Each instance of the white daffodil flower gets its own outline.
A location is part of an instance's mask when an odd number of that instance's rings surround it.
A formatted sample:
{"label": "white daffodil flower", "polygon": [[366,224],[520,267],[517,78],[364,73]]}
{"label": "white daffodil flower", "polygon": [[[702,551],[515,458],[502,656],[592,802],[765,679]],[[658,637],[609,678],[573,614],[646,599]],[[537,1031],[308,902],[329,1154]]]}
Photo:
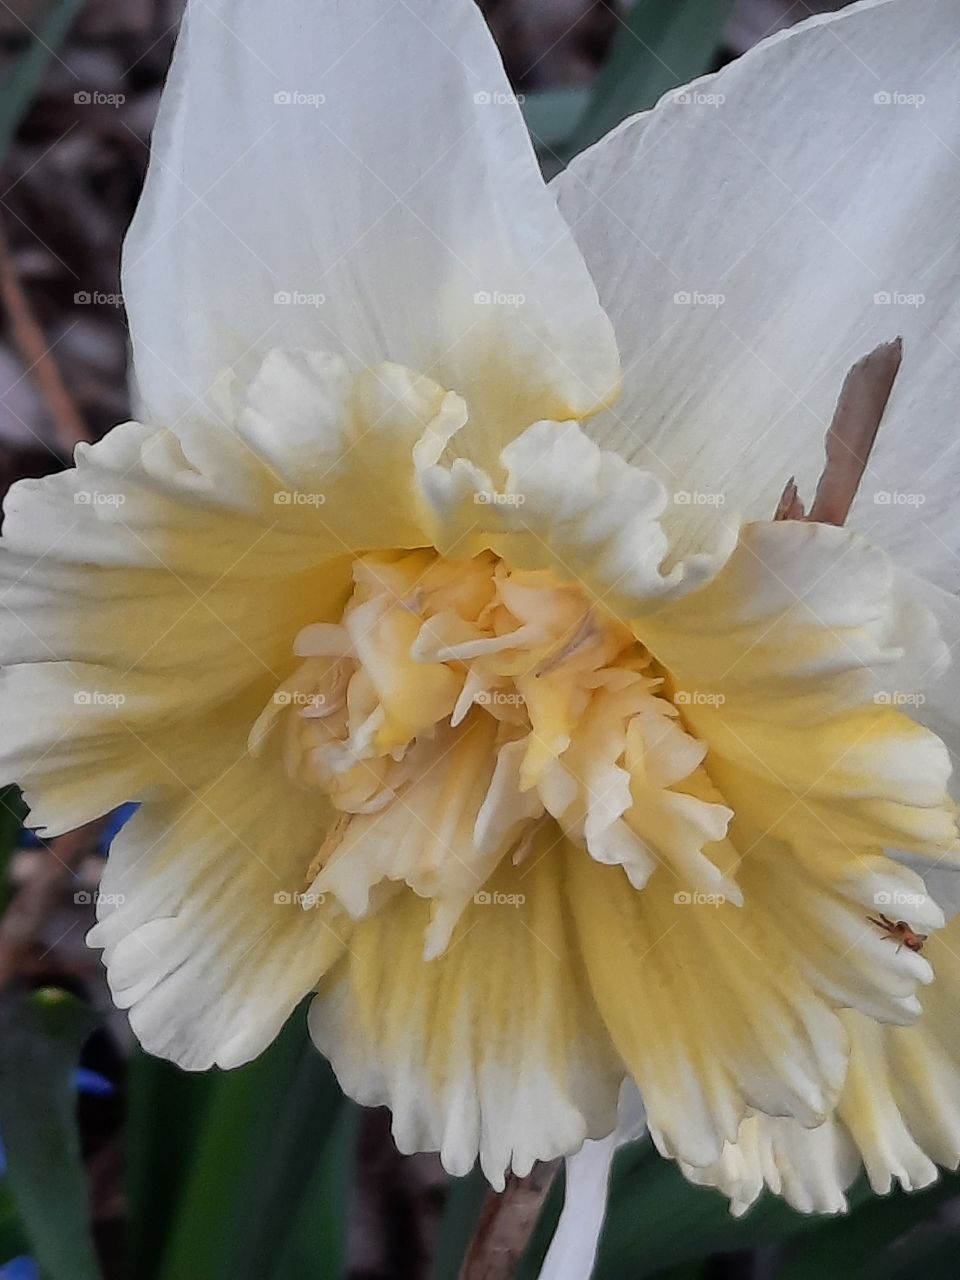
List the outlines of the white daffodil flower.
{"label": "white daffodil flower", "polygon": [[[159,116],[144,195],[125,247],[124,283],[143,418],[78,451],[74,470],[10,490],[2,546],[2,775],[22,783],[36,823],[55,834],[133,798],[142,806],[112,847],[91,944],[102,948],[112,990],[145,1047],[190,1069],[237,1065],[258,1054],[311,991],[310,1032],[352,1098],[389,1106],[401,1150],[435,1149],[456,1175],[479,1161],[492,1185],[612,1131],[621,1081],[636,1080],[654,1140],[695,1178],[724,1184],[742,1204],[774,1158],[787,1195],[827,1208],[853,1163],[914,1183],[960,1154],[960,1044],[944,1010],[960,988],[954,926],[918,945],[944,923],[923,871],[958,864],[948,750],[957,729],[948,653],[960,635],[953,486],[957,376],[953,211],[959,190],[956,15],[951,0],[882,0],[805,24],[619,128],[546,188],[491,37],[472,1],[199,0],[190,5]],[[901,335],[904,360],[848,527],[773,516],[789,476],[811,498],[837,393],[851,363]]]}

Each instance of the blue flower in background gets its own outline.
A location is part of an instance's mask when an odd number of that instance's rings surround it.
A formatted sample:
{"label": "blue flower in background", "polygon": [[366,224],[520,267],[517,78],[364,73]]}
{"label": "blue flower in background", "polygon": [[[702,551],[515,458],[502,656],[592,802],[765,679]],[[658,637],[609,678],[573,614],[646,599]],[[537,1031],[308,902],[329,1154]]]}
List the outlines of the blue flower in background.
{"label": "blue flower in background", "polygon": [[122,828],[140,806],[132,801],[122,805],[112,812],[107,819],[99,844],[99,851],[106,855],[113,840]]}
{"label": "blue flower in background", "polygon": [[95,1096],[109,1096],[114,1093],[114,1086],[112,1082],[94,1071],[80,1067],[75,1072],[75,1085],[79,1093]]}
{"label": "blue flower in background", "polygon": [[40,1270],[34,1259],[26,1255],[22,1255],[11,1260],[0,1267],[0,1280],[40,1280]]}

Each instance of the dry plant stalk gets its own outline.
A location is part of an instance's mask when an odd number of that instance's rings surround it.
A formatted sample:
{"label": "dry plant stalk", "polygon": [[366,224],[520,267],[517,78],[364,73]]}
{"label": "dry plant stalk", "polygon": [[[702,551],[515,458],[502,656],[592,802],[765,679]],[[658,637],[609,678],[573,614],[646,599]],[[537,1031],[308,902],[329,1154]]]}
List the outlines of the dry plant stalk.
{"label": "dry plant stalk", "polygon": [[510,1280],[515,1275],[561,1161],[538,1163],[527,1177],[521,1179],[509,1173],[503,1193],[489,1192],[484,1204],[478,1225],[460,1274],[460,1280]]}
{"label": "dry plant stalk", "polygon": [[825,441],[826,460],[810,511],[806,515],[793,476],[786,483],[774,516],[775,520],[808,520],[841,526],[845,523],[860,484],[902,360],[902,339],[898,337],[891,342],[882,344],[855,363],[846,375]]}
{"label": "dry plant stalk", "polygon": [[57,442],[64,453],[71,458],[77,443],[93,439],[75,402],[65,386],[60,371],[18,276],[5,232],[0,224],[0,298],[10,323],[12,338],[27,371],[35,380],[54,422]]}

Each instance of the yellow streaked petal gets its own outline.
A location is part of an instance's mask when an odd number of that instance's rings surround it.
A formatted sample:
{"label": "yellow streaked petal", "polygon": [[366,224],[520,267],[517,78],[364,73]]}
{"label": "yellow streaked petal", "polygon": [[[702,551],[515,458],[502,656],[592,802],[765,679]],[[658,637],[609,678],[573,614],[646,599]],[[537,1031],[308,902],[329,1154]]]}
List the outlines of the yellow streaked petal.
{"label": "yellow streaked petal", "polygon": [[353,926],[343,961],[324,979],[310,1013],[311,1035],[330,1060],[345,1091],[363,1104],[391,1106],[395,1140],[402,1151],[438,1150],[448,1172],[466,1174],[477,1158],[491,1185],[502,1190],[506,1169],[525,1176],[535,1162],[577,1150],[585,1137],[604,1136],[615,1124],[618,1086],[623,1073],[595,1011],[562,901],[562,857],[544,836],[526,868],[503,865],[464,914],[446,954],[426,964],[422,958],[422,937],[429,906],[405,889],[372,916]]}
{"label": "yellow streaked petal", "polygon": [[[272,1041],[291,1012],[343,951],[342,929],[331,903],[305,911],[299,902],[304,861],[310,857],[317,831],[331,821],[330,804],[316,794],[306,798],[287,782],[281,768],[262,761],[223,754],[196,793],[183,792],[176,800],[145,803],[114,841],[100,888],[97,923],[87,940],[101,949],[113,998],[119,1007],[128,1009],[131,1025],[144,1048],[189,1070],[236,1066],[253,1058]],[[265,787],[275,802],[263,804]]]}
{"label": "yellow streaked petal", "polygon": [[845,1192],[863,1167],[875,1193],[886,1194],[897,1182],[907,1191],[921,1188],[936,1180],[938,1167],[955,1170],[960,1162],[960,1035],[956,1013],[960,984],[960,924],[959,920],[930,938],[925,949],[935,970],[935,982],[925,991],[923,1016],[911,1026],[884,1026],[852,1010],[841,1015],[850,1037],[850,1069],[835,1112],[824,1125],[807,1130],[792,1120],[753,1115],[744,1121],[736,1141],[727,1144],[719,1160],[708,1168],[683,1170],[696,1181],[718,1187],[731,1198],[735,1211],[743,1212],[767,1186],[801,1212],[838,1212],[846,1208]]}
{"label": "yellow streaked petal", "polygon": [[750,1108],[795,1116],[807,1126],[823,1120],[836,1102],[846,1067],[846,1035],[836,1015],[809,985],[771,917],[746,905],[742,908],[677,889],[675,880],[664,870],[657,871],[641,894],[633,890],[619,869],[602,867],[572,851],[568,858],[570,904],[595,998],[615,1045],[641,1090],[651,1130],[663,1151],[701,1166],[714,1162]]}

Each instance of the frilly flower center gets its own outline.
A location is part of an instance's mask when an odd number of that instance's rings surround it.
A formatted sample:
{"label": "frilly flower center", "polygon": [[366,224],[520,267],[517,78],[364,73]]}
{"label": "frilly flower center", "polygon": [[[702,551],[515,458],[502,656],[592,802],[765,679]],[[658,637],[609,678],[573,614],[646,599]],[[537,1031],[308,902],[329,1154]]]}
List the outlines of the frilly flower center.
{"label": "frilly flower center", "polygon": [[369,889],[383,880],[402,881],[438,903],[427,954],[442,951],[460,913],[505,855],[520,863],[550,822],[599,861],[623,866],[634,887],[641,888],[659,862],[672,861],[688,885],[738,898],[737,890],[702,852],[703,845],[723,838],[731,810],[682,790],[705,756],[705,747],[686,733],[668,696],[666,676],[633,632],[577,586],[560,582],[548,571],[515,571],[491,552],[460,562],[422,551],[364,555],[353,563],[353,591],[339,621],[307,625],[295,639],[301,665],[278,689],[251,732],[251,751],[263,751],[268,736],[280,731],[286,769],[300,785],[323,789],[340,813],[305,874],[313,891],[333,891],[357,916],[367,910]]}

